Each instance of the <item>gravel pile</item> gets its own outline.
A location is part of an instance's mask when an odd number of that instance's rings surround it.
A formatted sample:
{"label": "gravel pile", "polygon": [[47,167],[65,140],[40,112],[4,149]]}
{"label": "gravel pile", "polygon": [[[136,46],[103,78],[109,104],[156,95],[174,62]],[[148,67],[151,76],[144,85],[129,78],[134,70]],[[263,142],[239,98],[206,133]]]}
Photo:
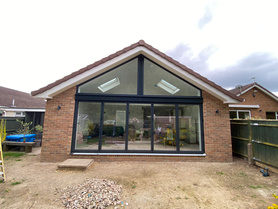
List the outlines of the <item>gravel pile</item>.
{"label": "gravel pile", "polygon": [[120,197],[121,192],[122,194],[122,186],[115,183],[115,182],[104,179],[94,179],[86,181],[86,182],[73,187],[69,186],[60,191],[59,193],[62,193],[62,198],[61,196],[62,201],[66,208],[73,209],[78,208],[95,209],[93,208],[101,209],[106,207],[110,205],[115,206],[121,204]]}

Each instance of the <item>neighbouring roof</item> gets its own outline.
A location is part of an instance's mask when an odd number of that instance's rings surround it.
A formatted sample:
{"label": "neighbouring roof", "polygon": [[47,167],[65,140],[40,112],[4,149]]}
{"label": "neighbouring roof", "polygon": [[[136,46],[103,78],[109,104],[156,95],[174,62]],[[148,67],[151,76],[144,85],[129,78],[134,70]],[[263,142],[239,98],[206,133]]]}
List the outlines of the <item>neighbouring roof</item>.
{"label": "neighbouring roof", "polygon": [[45,109],[45,105],[46,103],[44,100],[35,98],[30,95],[30,94],[23,92],[7,88],[0,86],[0,107],[10,108],[19,109]]}
{"label": "neighbouring roof", "polygon": [[278,101],[278,97],[274,94],[262,86],[255,82],[253,83],[242,86],[238,86],[234,89],[230,90],[230,92],[237,96],[240,96],[254,88],[257,88],[275,100]]}
{"label": "neighbouring roof", "polygon": [[56,81],[50,84],[35,91],[31,92],[31,95],[40,98],[51,98],[56,95],[70,88],[88,80],[132,58],[141,54],[156,62],[162,66],[188,81],[189,82],[215,96],[221,100],[225,103],[235,103],[242,102],[243,99],[235,95],[224,89],[220,86],[211,81],[192,70],[170,57],[146,43],[142,40],[139,41],[119,51],[91,64]]}

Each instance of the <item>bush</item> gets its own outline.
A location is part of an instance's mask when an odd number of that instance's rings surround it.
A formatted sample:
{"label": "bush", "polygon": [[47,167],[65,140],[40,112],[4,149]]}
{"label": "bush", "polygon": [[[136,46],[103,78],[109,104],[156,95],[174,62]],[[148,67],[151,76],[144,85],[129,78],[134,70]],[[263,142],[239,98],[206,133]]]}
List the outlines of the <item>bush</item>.
{"label": "bush", "polygon": [[[114,126],[112,125],[104,125],[103,128],[103,134],[107,136],[113,136],[113,128]],[[115,126],[115,132],[115,136],[123,136],[124,134],[124,130],[122,126]]]}

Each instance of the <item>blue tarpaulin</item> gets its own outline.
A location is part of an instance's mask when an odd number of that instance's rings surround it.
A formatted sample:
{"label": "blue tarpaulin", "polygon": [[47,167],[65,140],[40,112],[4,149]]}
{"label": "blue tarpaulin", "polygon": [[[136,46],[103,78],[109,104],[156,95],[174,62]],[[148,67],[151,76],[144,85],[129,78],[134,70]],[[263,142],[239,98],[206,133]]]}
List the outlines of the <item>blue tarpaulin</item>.
{"label": "blue tarpaulin", "polygon": [[22,142],[24,141],[24,137],[25,139],[25,141],[28,142],[33,142],[35,139],[36,134],[26,134],[25,136],[22,134],[18,135],[14,135],[6,136],[6,141]]}

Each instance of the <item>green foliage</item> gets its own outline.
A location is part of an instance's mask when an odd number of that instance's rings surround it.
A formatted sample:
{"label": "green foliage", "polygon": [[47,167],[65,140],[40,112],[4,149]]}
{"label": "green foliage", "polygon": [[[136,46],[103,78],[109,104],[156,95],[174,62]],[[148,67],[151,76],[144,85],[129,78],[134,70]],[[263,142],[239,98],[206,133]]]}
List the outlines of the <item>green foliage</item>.
{"label": "green foliage", "polygon": [[262,188],[262,187],[258,185],[258,186],[249,185],[249,188],[258,189]]}
{"label": "green foliage", "polygon": [[7,159],[8,158],[18,158],[25,155],[25,153],[19,152],[3,152],[3,157]]}
{"label": "green foliage", "polygon": [[133,181],[132,184],[131,188],[132,186],[132,189],[134,189],[136,188],[136,182]]}
{"label": "green foliage", "polygon": [[83,136],[91,136],[93,134],[95,127],[94,122],[88,119],[85,121],[85,124],[83,130],[82,129]]}
{"label": "green foliage", "polygon": [[246,173],[242,172],[240,172],[239,175],[242,176],[246,177],[248,175]]}
{"label": "green foliage", "polygon": [[15,181],[17,182],[12,182],[11,185],[17,185],[23,183],[21,182]]}
{"label": "green foliage", "polygon": [[34,128],[34,132],[37,133],[42,133],[43,131],[43,126],[39,125],[36,125]]}
{"label": "green foliage", "polygon": [[16,121],[20,123],[20,128],[17,132],[17,133],[27,135],[25,134],[29,134],[32,133],[32,129],[31,131],[30,127],[32,124],[32,122],[26,123],[24,123],[24,122],[17,119]]}
{"label": "green foliage", "polygon": [[[107,136],[113,136],[113,130],[114,126],[112,125],[104,125],[103,128],[103,134]],[[115,126],[115,136],[123,136],[124,134],[124,130],[122,126]]]}
{"label": "green foliage", "polygon": [[225,172],[216,172],[216,174],[220,175],[220,176],[225,174],[223,173]]}

